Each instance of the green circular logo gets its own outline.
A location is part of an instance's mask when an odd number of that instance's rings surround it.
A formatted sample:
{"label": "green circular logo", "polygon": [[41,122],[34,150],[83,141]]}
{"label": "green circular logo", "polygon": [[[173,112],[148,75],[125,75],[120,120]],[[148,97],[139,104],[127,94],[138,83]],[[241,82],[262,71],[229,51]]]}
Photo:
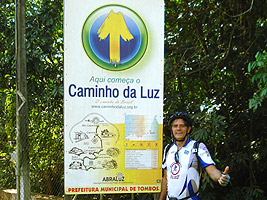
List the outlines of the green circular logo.
{"label": "green circular logo", "polygon": [[112,71],[122,71],[130,68],[137,64],[143,57],[147,48],[148,42],[148,32],[144,22],[138,14],[125,6],[114,4],[103,6],[97,9],[90,14],[85,21],[82,30],[82,43],[85,51],[88,56],[95,64],[104,69]]}

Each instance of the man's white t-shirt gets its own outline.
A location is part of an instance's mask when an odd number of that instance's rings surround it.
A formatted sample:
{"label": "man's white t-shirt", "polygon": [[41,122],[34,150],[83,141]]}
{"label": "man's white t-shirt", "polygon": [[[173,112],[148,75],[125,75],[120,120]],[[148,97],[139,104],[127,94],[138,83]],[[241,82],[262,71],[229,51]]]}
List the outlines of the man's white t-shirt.
{"label": "man's white t-shirt", "polygon": [[[178,152],[179,163],[176,163],[175,158],[175,153],[177,152],[178,148],[177,144],[174,142],[166,154],[166,147],[164,151],[163,157],[163,161],[166,160],[162,165],[163,169],[167,170],[167,191],[168,197],[174,197],[180,199],[187,197],[194,194],[194,193],[198,192],[196,196],[190,198],[188,199],[197,200],[201,199],[198,190],[200,182],[200,167],[198,164],[198,160],[196,156],[193,152],[194,143],[197,142],[188,138],[186,142],[182,148]],[[204,168],[210,165],[215,165],[205,144],[201,143],[200,142],[198,150],[199,161],[202,167]],[[165,160],[165,155],[167,156]]]}

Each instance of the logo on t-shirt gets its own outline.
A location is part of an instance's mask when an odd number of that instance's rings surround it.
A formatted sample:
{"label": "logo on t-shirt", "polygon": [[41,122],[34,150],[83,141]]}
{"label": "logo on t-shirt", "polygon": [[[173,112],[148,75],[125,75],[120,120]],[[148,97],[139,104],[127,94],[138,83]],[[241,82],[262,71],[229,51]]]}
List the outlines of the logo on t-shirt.
{"label": "logo on t-shirt", "polygon": [[171,174],[175,176],[179,173],[180,169],[180,167],[179,163],[173,163],[171,166]]}

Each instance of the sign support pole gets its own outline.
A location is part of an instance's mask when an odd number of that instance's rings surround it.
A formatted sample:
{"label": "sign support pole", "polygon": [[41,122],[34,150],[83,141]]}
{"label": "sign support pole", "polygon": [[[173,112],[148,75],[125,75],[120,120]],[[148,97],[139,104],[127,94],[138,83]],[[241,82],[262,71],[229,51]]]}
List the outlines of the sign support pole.
{"label": "sign support pole", "polygon": [[28,128],[28,122],[27,118],[28,113],[27,104],[27,89],[26,66],[26,56],[25,33],[25,0],[16,0],[16,5],[15,28],[15,50],[17,74],[16,87],[17,94],[16,97],[16,132],[17,136],[16,141],[17,145],[16,154],[16,174],[17,194],[17,200],[31,200],[30,188],[29,167],[29,151]]}

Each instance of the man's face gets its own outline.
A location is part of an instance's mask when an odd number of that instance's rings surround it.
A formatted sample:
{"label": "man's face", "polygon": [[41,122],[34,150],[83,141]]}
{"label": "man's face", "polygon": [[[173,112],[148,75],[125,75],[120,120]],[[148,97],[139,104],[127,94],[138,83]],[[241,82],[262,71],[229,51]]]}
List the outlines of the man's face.
{"label": "man's face", "polygon": [[178,141],[183,139],[186,135],[186,134],[190,132],[191,128],[192,127],[187,127],[185,124],[183,119],[175,119],[172,123],[172,127],[171,127],[173,135],[174,136],[177,141],[178,139]]}

